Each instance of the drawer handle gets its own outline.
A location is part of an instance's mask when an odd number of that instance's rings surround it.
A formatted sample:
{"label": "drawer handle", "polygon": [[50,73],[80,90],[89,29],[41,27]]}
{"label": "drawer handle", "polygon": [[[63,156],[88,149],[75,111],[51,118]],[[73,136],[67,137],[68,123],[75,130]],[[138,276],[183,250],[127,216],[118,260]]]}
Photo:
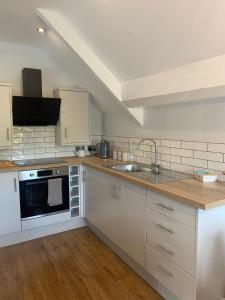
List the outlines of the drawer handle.
{"label": "drawer handle", "polygon": [[158,248],[164,252],[172,256],[174,255],[174,252],[168,249],[162,245],[157,245]]}
{"label": "drawer handle", "polygon": [[168,228],[161,224],[157,224],[155,225],[161,229],[164,229],[162,230],[169,232],[167,233],[173,234],[174,232],[174,231]]}
{"label": "drawer handle", "polygon": [[10,130],[11,129],[7,128],[7,141],[11,140],[10,139]]}
{"label": "drawer handle", "polygon": [[161,265],[159,265],[161,264],[157,265],[157,268],[168,277],[171,278],[173,278],[173,274]]}
{"label": "drawer handle", "polygon": [[162,203],[157,203],[158,206],[162,208],[171,212],[172,212],[175,210],[171,207],[167,206]]}

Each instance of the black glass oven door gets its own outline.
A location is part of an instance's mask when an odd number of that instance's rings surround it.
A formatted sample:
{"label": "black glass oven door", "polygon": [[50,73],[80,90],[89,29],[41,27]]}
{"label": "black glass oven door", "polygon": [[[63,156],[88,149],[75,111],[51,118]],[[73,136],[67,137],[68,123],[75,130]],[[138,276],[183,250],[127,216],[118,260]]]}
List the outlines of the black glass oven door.
{"label": "black glass oven door", "polygon": [[[29,180],[20,182],[20,193],[21,213],[21,217],[24,218],[42,215],[65,210],[69,210],[69,183],[68,176],[62,176],[62,195],[63,203],[59,205],[51,206],[48,205],[48,178],[44,179]],[[50,179],[58,178],[54,177]]]}

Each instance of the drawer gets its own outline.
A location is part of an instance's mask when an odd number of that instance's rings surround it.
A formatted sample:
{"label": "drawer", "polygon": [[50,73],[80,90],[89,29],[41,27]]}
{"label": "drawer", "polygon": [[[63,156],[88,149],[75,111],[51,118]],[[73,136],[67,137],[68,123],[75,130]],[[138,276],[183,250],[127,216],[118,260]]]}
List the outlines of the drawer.
{"label": "drawer", "polygon": [[146,246],[146,268],[148,272],[164,286],[168,289],[181,300],[194,300],[195,288],[195,279],[190,275],[186,273],[180,268],[150,248]]}
{"label": "drawer", "polygon": [[195,259],[196,237],[195,230],[170,218],[148,208],[147,211],[147,242],[153,249],[179,266],[187,272],[193,275],[195,274]]}
{"label": "drawer", "polygon": [[149,190],[148,189],[147,196],[147,206],[152,209],[172,218],[190,227],[195,228],[196,224],[196,209],[178,202],[178,201],[172,199],[164,196],[158,193],[153,192]]}

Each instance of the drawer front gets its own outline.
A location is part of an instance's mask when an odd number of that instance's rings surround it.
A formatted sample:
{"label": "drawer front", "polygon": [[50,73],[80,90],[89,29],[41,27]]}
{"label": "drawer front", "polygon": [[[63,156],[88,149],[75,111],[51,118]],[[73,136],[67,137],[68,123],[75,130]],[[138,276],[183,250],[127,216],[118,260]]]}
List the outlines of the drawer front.
{"label": "drawer front", "polygon": [[147,206],[152,209],[172,218],[190,227],[195,228],[196,224],[196,209],[178,202],[178,201],[172,199],[164,196],[158,193],[153,192],[149,190],[148,189],[147,196]]}
{"label": "drawer front", "polygon": [[195,231],[191,228],[172,219],[148,208],[147,211],[147,243],[155,250],[175,263],[187,272],[195,276],[195,258],[196,238]]}
{"label": "drawer front", "polygon": [[195,288],[195,281],[193,277],[185,272],[173,263],[168,260],[150,248],[146,246],[146,268],[149,273],[181,300],[194,300]]}

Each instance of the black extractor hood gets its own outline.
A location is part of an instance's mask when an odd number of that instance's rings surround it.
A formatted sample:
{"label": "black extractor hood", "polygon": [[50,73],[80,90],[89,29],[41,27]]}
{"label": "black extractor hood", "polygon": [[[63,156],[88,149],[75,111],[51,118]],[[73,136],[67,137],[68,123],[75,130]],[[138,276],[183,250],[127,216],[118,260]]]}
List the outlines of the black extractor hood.
{"label": "black extractor hood", "polygon": [[41,70],[26,68],[22,70],[23,86],[23,96],[13,96],[12,106],[13,118],[13,126],[39,126],[56,125],[59,119],[61,99],[57,98],[48,98],[42,97],[42,87]]}

